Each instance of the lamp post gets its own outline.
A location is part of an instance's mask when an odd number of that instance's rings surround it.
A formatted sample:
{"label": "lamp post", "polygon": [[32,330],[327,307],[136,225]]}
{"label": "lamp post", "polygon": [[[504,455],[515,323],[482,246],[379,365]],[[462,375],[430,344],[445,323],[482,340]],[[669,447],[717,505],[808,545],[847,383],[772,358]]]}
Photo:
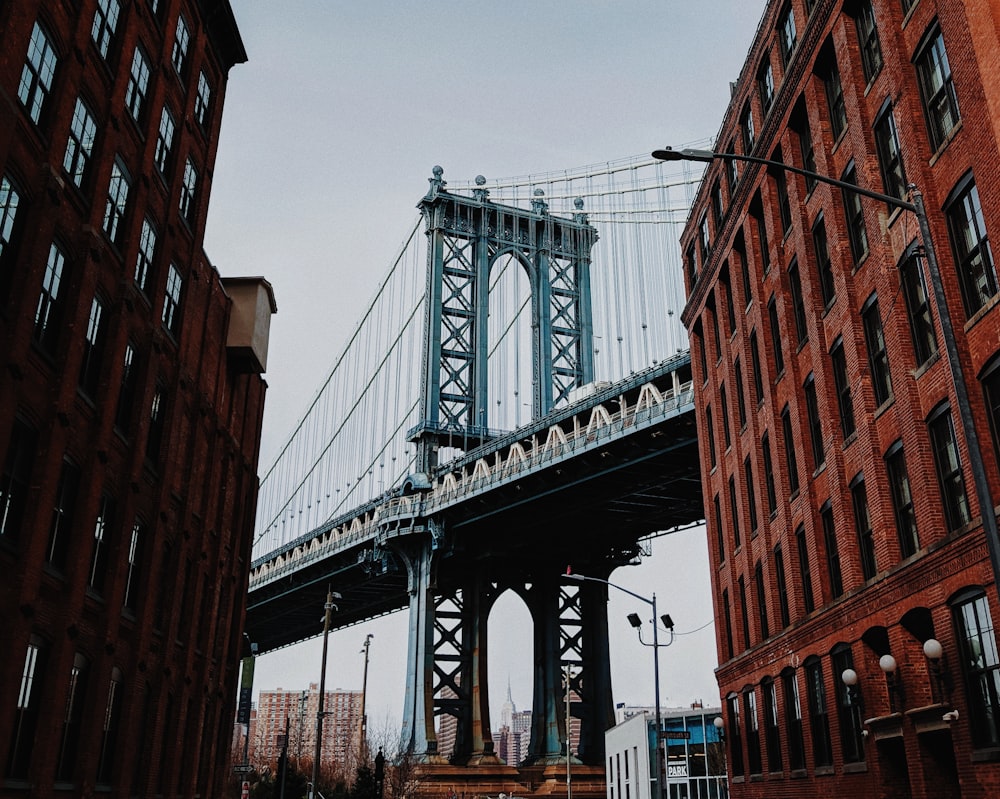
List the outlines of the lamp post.
{"label": "lamp post", "polygon": [[322,734],[324,711],[325,687],[328,647],[328,639],[331,622],[331,612],[337,607],[332,600],[342,598],[340,594],[332,591],[329,587],[324,608],[324,616],[323,641],[317,715],[316,722],[316,736],[312,774],[312,781],[309,786],[309,799],[315,799],[318,792],[319,769],[322,750]]}
{"label": "lamp post", "polygon": [[751,156],[696,149],[674,150],[668,147],[652,152],[654,158],[665,161],[694,161],[709,162],[716,160],[751,162],[801,175],[839,188],[845,191],[878,200],[892,206],[913,212],[916,217],[924,250],[928,282],[931,286],[937,308],[961,425],[968,449],[972,475],[994,578],[994,587],[1000,594],[1000,539],[994,505],[990,492],[984,461],[968,397],[968,389],[961,364],[949,309],[944,293],[943,285],[924,204],[922,194],[914,183],[907,186],[913,201],[909,202],[890,195],[872,191],[853,184],[777,161]]}
{"label": "lamp post", "polygon": [[[629,614],[628,619],[631,625],[639,630],[640,644],[653,647],[654,665],[654,692],[656,733],[655,737],[656,753],[656,773],[655,780],[657,787],[654,796],[662,798],[663,755],[661,745],[661,715],[658,653],[660,646],[658,639],[658,627],[655,592],[650,599],[628,589],[604,579],[573,573],[567,573],[563,577],[568,580],[598,582],[615,588],[651,606],[653,617],[653,642],[649,644],[642,640],[640,627],[642,623],[637,614]],[[662,646],[667,646],[673,641],[673,624],[668,613],[663,618],[664,623],[671,632],[671,641]]]}
{"label": "lamp post", "polygon": [[359,755],[362,764],[367,764],[367,735],[366,712],[366,701],[367,679],[369,659],[369,650],[371,639],[374,637],[372,633],[368,633],[365,638],[362,652],[365,655],[362,687],[359,730]]}

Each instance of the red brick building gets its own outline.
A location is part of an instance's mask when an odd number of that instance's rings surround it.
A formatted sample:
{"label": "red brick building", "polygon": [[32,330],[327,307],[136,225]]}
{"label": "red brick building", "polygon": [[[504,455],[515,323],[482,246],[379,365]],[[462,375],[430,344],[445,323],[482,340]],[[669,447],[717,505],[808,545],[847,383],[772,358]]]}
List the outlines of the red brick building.
{"label": "red brick building", "polygon": [[203,252],[203,235],[228,72],[247,57],[228,0],[26,0],[0,5],[0,433],[0,758],[0,796],[218,796],[228,760],[257,477],[268,323],[275,306],[269,284],[259,278],[222,279]]}
{"label": "red brick building", "polygon": [[[973,480],[976,454],[969,449],[914,212],[766,165],[712,159],[683,235],[689,297],[684,319],[691,336],[720,669],[733,797],[844,795],[892,797],[992,797],[1000,795],[1000,671],[993,623],[1000,611],[982,520],[996,500],[979,503]],[[1000,9],[988,0],[784,0],[768,4],[719,132],[715,150],[775,160],[906,200],[909,182],[923,192],[989,491],[1000,497],[1000,294],[989,238],[1000,230]]]}

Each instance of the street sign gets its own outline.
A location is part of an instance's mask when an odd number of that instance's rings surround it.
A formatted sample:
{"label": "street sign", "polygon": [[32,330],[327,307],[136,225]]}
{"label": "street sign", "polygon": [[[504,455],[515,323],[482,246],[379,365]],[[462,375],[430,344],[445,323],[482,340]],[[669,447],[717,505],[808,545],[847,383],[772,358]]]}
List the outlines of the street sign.
{"label": "street sign", "polygon": [[251,764],[238,764],[234,766],[234,773],[239,774],[248,774],[252,772],[254,768]]}
{"label": "street sign", "polygon": [[249,799],[250,795],[250,785],[249,781],[242,781],[241,799]]}
{"label": "street sign", "polygon": [[690,739],[690,731],[684,730],[668,730],[663,733],[662,737],[665,739],[682,739],[686,740]]}

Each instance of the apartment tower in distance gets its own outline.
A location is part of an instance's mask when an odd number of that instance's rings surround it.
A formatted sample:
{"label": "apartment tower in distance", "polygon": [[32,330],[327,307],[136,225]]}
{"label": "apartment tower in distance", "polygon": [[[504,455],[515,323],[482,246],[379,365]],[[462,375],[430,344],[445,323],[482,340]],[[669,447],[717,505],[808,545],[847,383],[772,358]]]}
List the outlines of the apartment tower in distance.
{"label": "apartment tower in distance", "polygon": [[262,278],[221,278],[202,250],[227,75],[246,55],[228,0],[22,0],[0,4],[0,570],[0,758],[0,796],[220,796],[228,762],[257,479],[268,325],[275,307],[270,287]]}
{"label": "apartment tower in distance", "polygon": [[[996,544],[995,505],[1000,492],[1000,296],[989,236],[1000,231],[1000,80],[1000,6],[987,0],[784,0],[768,3],[719,132],[715,152],[767,159],[845,182],[836,186],[771,165],[715,157],[710,161],[682,238],[689,300],[683,318],[691,336],[706,517],[710,548],[728,763],[734,797],[875,796],[891,799],[996,797],[1000,792],[1000,670],[994,624],[1000,617],[991,546]],[[853,186],[913,204],[921,191],[930,235],[923,237],[915,210],[854,192]],[[928,244],[936,254],[940,273],[928,267]]]}

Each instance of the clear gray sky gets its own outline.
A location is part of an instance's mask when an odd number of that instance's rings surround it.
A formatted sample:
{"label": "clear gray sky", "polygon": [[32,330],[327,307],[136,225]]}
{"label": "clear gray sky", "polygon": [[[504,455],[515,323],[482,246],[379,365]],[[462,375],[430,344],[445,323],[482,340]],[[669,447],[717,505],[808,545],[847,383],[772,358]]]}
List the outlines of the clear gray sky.
{"label": "clear gray sky", "polygon": [[[435,163],[454,181],[521,175],[594,164],[714,136],[765,5],[763,0],[511,0],[487,3],[474,0],[282,0],[231,0],[251,61],[232,69],[212,193],[205,248],[223,275],[263,275],[273,284],[279,309],[272,321],[267,377],[268,389],[260,470],[265,470],[312,398],[402,243]],[[663,705],[718,702],[706,538],[701,529],[658,539],[643,566],[620,569],[611,579],[647,597],[656,592],[660,612],[670,612],[681,635],[660,657]],[[369,685],[369,728],[398,727],[403,701],[407,616],[403,612],[331,635],[328,687],[361,688],[364,635],[373,632]],[[517,709],[530,708],[531,660],[529,616],[520,601],[504,596],[491,616],[489,664],[494,725],[509,682]],[[649,618],[643,605],[614,591],[609,610],[615,702],[653,703],[652,657],[623,618],[632,611]],[[300,689],[319,679],[318,639],[259,659],[255,688]]]}

